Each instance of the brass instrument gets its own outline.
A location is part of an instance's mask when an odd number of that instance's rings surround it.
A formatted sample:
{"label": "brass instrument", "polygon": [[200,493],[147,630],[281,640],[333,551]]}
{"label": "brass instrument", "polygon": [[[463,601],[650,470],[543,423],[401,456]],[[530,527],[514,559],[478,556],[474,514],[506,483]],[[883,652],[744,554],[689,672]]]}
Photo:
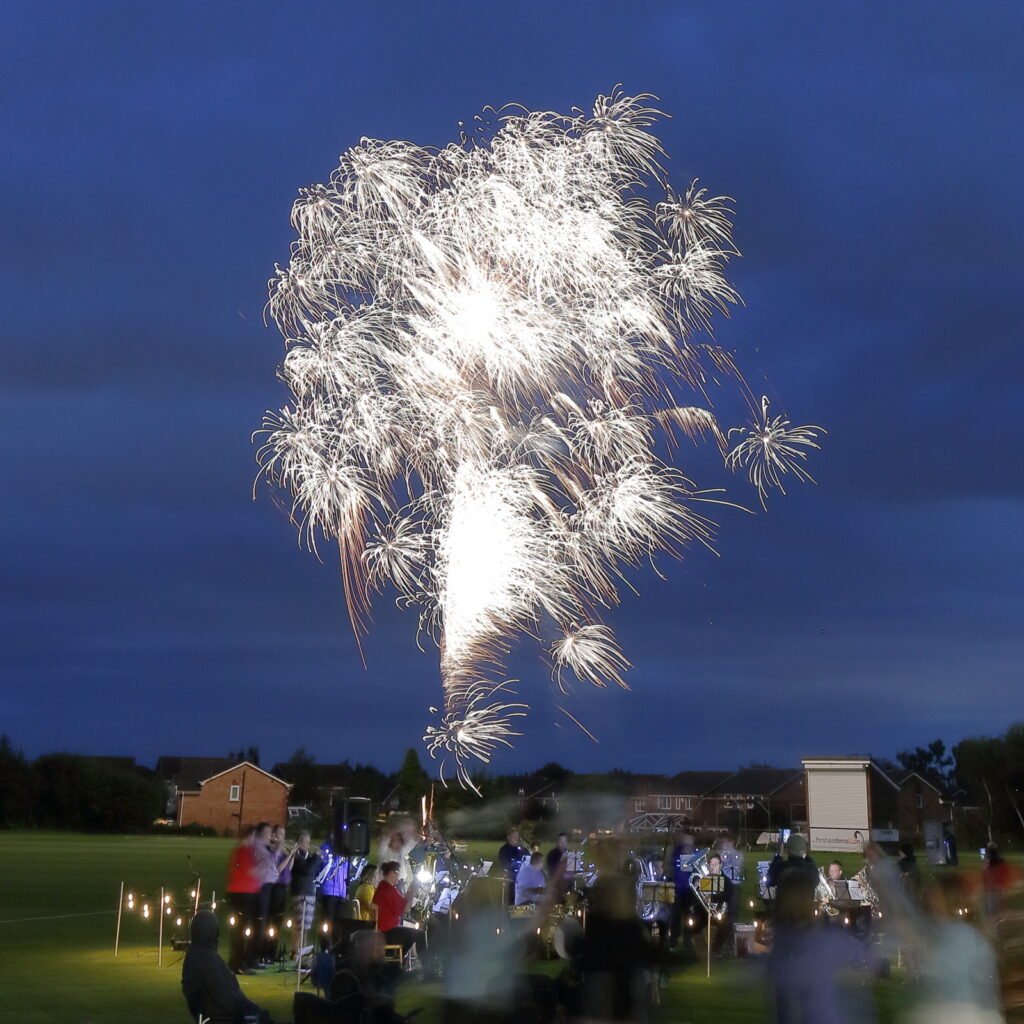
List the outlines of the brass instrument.
{"label": "brass instrument", "polygon": [[835,888],[823,869],[819,868],[819,879],[815,891],[815,899],[820,905],[821,911],[830,917],[837,917],[841,911],[834,904],[836,897]]}

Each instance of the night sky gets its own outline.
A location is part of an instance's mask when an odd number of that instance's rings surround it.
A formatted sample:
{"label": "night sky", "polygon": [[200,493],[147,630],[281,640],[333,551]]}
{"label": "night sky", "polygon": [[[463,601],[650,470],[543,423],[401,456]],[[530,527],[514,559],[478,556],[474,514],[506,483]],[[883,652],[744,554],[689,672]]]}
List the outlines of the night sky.
{"label": "night sky", "polygon": [[[427,3],[361,4],[16,4],[4,17],[0,230],[0,445],[5,472],[0,518],[0,730],[31,755],[54,749],[132,755],[149,764],[160,754],[216,755],[257,743],[267,764],[303,745],[321,760],[369,760],[394,770],[439,701],[436,653],[415,648],[415,616],[379,599],[362,669],[331,550],[322,564],[297,546],[295,531],[256,477],[250,434],[287,395],[274,376],[284,343],[262,320],[268,276],[288,258],[290,207],[298,188],[328,178],[340,153],[366,136],[440,146],[487,103],[566,111],[615,86],[655,93],[672,118],[659,127],[677,187],[693,178],[737,200],[737,241],[745,256],[730,272],[747,305],[718,326],[717,341],[735,351],[752,387],[799,422],[823,424],[830,433],[812,468],[818,482],[772,500],[767,515],[721,510],[717,557],[699,550],[632,577],[641,593],[608,616],[634,666],[631,693],[579,690],[570,708],[600,740],[596,746],[555,710],[549,677],[531,645],[511,665],[532,708],[522,740],[495,765],[505,771],[558,760],[577,770],[671,771],[864,752],[887,755],[912,744],[1000,730],[1022,716],[1024,513],[1022,497],[1024,182],[1024,7],[1018,3]],[[679,463],[703,485],[723,485],[754,510],[757,495],[685,447]]]}

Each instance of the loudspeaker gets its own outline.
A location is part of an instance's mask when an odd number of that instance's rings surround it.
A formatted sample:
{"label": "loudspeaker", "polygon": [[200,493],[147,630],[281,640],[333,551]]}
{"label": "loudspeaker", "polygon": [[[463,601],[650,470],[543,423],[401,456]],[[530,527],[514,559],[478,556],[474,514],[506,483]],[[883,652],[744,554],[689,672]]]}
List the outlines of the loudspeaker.
{"label": "loudspeaker", "polygon": [[369,856],[371,841],[371,801],[367,798],[344,797],[335,807],[334,842],[335,851],[347,856],[364,857]]}

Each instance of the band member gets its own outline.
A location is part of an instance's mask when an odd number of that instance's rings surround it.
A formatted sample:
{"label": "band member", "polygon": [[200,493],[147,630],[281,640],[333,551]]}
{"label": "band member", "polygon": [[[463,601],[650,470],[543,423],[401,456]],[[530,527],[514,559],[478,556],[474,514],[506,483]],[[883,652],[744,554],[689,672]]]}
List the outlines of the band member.
{"label": "band member", "polygon": [[291,874],[290,890],[294,920],[292,935],[292,955],[297,957],[300,947],[300,938],[304,942],[306,936],[310,935],[312,929],[315,905],[315,880],[322,866],[322,860],[319,852],[311,850],[311,838],[309,832],[302,832],[297,841],[286,862]]}
{"label": "band member", "polygon": [[843,880],[844,876],[843,865],[837,860],[832,860],[828,866],[828,877],[830,882],[833,882]]}
{"label": "band member", "polygon": [[690,879],[692,872],[692,862],[695,851],[694,839],[692,835],[682,833],[672,852],[672,878],[675,888],[675,898],[673,904],[670,928],[670,943],[674,947],[682,935],[684,950],[688,953],[693,953],[692,936],[692,928],[688,922],[692,920],[692,913],[696,897],[690,885]]}
{"label": "band member", "polygon": [[259,964],[267,965],[270,961],[267,948],[268,940],[268,931],[271,926],[270,912],[273,889],[278,877],[278,868],[274,852],[271,846],[271,825],[265,821],[256,826],[252,846],[252,852],[255,869],[261,883],[258,899],[259,937],[256,946],[259,957]]}
{"label": "band member", "polygon": [[[229,860],[226,889],[234,920],[230,930],[230,949],[228,965],[235,973],[252,973],[252,951],[256,948],[254,939],[257,929],[259,895],[261,883],[253,857],[254,830],[250,827],[231,852]],[[250,937],[245,936],[246,929],[250,929]]]}
{"label": "band member", "polygon": [[559,876],[564,872],[568,854],[568,841],[566,833],[559,833],[555,847],[550,850],[546,857],[546,868],[549,879]]}
{"label": "band member", "polygon": [[330,865],[321,882],[319,900],[323,922],[328,925],[329,932],[333,933],[336,919],[340,914],[340,909],[347,895],[347,889],[349,862],[346,856],[332,851],[329,843],[325,842],[321,847],[321,855],[326,858],[330,858]]}
{"label": "band member", "polygon": [[393,829],[383,837],[379,847],[379,854],[378,863],[394,862],[398,864],[399,877],[403,890],[407,888],[414,880],[414,873],[409,855],[419,842],[419,837],[415,835],[408,823],[404,828],[397,828]]}
{"label": "band member", "polygon": [[530,856],[529,860],[524,861],[517,874],[515,882],[515,904],[520,905],[537,902],[543,896],[546,886],[546,880],[542,867],[544,858],[539,852]]}
{"label": "band member", "polygon": [[709,876],[716,880],[714,884],[715,891],[709,894],[709,903],[713,917],[708,926],[712,928],[712,950],[717,954],[721,952],[732,933],[731,909],[733,904],[734,885],[731,879],[723,873],[722,857],[714,852],[708,860]]}
{"label": "band member", "polygon": [[374,920],[373,900],[375,889],[373,882],[377,869],[376,864],[368,863],[360,874],[354,896],[359,905],[359,919],[363,921],[370,921]]}
{"label": "band member", "polygon": [[412,946],[416,946],[418,956],[422,959],[426,950],[426,936],[424,931],[403,926],[403,918],[406,910],[416,896],[415,884],[411,885],[408,892],[404,894],[398,889],[399,877],[399,864],[394,861],[388,861],[381,865],[382,878],[374,893],[372,902],[377,908],[377,930],[383,933],[388,944],[401,945],[404,953]]}
{"label": "band member", "polygon": [[506,841],[499,849],[497,856],[498,864],[505,878],[514,883],[523,863],[528,857],[528,852],[520,843],[520,834],[518,829],[512,827],[506,834]]}

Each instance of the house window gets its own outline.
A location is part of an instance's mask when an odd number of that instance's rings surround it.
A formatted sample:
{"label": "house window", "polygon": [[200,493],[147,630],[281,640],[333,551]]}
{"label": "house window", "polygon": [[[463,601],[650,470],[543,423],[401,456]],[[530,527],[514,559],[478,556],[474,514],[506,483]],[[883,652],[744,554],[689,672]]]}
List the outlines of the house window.
{"label": "house window", "polygon": [[676,797],[676,810],[691,810],[691,798],[687,797]]}
{"label": "house window", "polygon": [[671,810],[672,806],[672,798],[669,796],[658,796],[658,810]]}
{"label": "house window", "polygon": [[916,797],[916,805],[919,810],[923,809],[923,795],[919,792]]}
{"label": "house window", "polygon": [[634,804],[634,808],[635,812],[643,812],[645,803],[643,799],[635,799]]}
{"label": "house window", "polygon": [[240,799],[240,785],[235,784],[230,786],[229,791],[229,802],[238,802]]}

